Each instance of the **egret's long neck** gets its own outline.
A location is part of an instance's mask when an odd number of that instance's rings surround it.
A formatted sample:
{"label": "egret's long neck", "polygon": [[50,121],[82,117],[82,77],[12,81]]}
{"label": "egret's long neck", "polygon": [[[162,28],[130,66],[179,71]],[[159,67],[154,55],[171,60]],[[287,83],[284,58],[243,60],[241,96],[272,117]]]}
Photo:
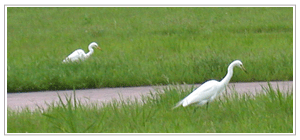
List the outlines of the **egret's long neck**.
{"label": "egret's long neck", "polygon": [[92,47],[89,47],[89,52],[85,55],[88,57],[93,54],[94,51]]}
{"label": "egret's long neck", "polygon": [[233,65],[229,65],[227,74],[226,75],[222,80],[221,83],[225,84],[226,86],[228,84],[233,74],[233,68],[234,66]]}

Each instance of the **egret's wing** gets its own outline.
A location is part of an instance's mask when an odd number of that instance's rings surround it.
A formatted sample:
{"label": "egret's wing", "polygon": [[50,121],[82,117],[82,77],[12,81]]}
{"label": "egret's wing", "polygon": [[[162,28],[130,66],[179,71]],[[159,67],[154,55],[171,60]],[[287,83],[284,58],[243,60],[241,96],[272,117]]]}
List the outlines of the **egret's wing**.
{"label": "egret's wing", "polygon": [[214,80],[210,80],[212,81],[209,81],[205,83],[198,88],[185,98],[183,100],[182,105],[185,106],[198,102],[202,102],[201,101],[210,99],[215,93],[216,91],[216,86],[218,85],[218,81]]}
{"label": "egret's wing", "polygon": [[82,49],[78,49],[76,50],[67,57],[71,58],[78,58],[85,54],[83,50]]}
{"label": "egret's wing", "polygon": [[75,60],[82,59],[84,57],[85,53],[82,49],[78,49],[76,50],[69,55],[66,59],[68,59],[72,61],[77,61]]}

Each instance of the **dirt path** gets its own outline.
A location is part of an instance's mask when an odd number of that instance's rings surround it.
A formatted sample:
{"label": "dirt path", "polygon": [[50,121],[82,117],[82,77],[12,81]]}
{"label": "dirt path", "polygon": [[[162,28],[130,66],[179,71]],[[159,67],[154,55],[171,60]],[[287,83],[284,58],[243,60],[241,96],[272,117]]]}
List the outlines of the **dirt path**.
{"label": "dirt path", "polygon": [[[151,90],[151,92],[155,92],[157,90],[161,90],[164,86],[145,86],[141,87],[136,87],[114,88],[88,89],[82,90],[75,90],[77,98],[82,99],[88,98],[90,102],[98,101],[105,102],[111,101],[113,99],[119,99],[119,95],[122,95],[123,98],[135,98],[133,97],[139,98],[143,95],[148,94]],[[35,109],[37,104],[38,105],[46,108],[45,102],[50,103],[54,101],[58,101],[58,97],[57,94],[61,95],[68,94],[72,94],[73,90],[62,90],[60,91],[42,91],[38,92],[18,93],[8,93],[6,102],[8,107],[12,109],[19,109],[27,106],[31,109]],[[235,90],[240,93],[251,92],[249,93],[254,93],[262,90],[261,86],[267,87],[267,82],[251,82],[249,83],[230,83],[227,87],[235,87]],[[279,89],[284,90],[282,91],[288,90],[292,90],[293,86],[293,81],[277,81],[269,83],[276,89],[278,84]],[[201,86],[200,84],[196,84],[195,87]],[[181,85],[184,86],[193,86],[191,85]],[[229,92],[231,88],[227,88]]]}

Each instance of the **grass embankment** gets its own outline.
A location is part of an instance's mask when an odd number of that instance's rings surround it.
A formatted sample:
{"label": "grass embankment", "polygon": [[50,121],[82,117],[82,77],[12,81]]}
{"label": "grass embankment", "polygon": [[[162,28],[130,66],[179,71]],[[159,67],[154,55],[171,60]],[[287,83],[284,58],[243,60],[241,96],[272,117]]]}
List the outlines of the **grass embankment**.
{"label": "grass embankment", "polygon": [[[236,59],[241,59],[249,74],[244,74],[239,70],[235,70],[232,82],[242,81],[246,82],[253,81],[293,80],[293,8],[289,7],[231,7],[177,7],[141,7],[121,7],[115,8],[111,7],[65,8],[45,7],[41,8],[35,7],[28,8],[8,7],[7,12],[7,92],[15,92],[70,89],[110,87],[150,85],[174,83],[186,83],[190,84],[201,83],[210,79],[222,79],[225,75],[229,64]],[[81,48],[87,51],[87,45],[93,41],[97,41],[103,51],[96,50],[94,54],[85,62],[77,64],[62,64],[61,61],[69,54],[76,49]]]}
{"label": "grass embankment", "polygon": [[[24,110],[20,112],[12,110],[8,110],[7,119],[7,132],[10,133],[106,133],[293,133],[293,93],[290,91],[283,93],[278,89],[274,89],[270,86],[265,88],[265,92],[254,96],[247,94],[242,94],[234,93],[230,95],[223,94],[213,102],[209,104],[208,111],[205,106],[199,108],[194,112],[195,107],[191,106],[185,108],[181,107],[171,110],[172,107],[192,91],[192,89],[173,87],[164,89],[164,92],[143,97],[141,101],[135,100],[128,100],[114,101],[110,103],[102,104],[99,103],[87,104],[78,101],[75,96],[69,97],[60,97],[61,100],[56,107],[52,104],[42,112],[38,110],[34,111]],[[66,98],[67,102],[63,103]]]}

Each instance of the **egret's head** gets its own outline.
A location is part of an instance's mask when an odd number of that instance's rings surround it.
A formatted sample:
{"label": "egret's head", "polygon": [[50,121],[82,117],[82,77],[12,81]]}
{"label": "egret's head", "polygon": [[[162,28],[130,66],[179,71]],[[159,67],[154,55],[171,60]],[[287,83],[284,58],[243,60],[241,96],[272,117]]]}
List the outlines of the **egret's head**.
{"label": "egret's head", "polygon": [[89,49],[94,48],[101,50],[102,50],[98,45],[96,42],[92,42],[89,46]]}
{"label": "egret's head", "polygon": [[236,64],[234,65],[240,67],[243,71],[247,73],[246,69],[244,68],[243,64],[240,60],[236,60],[232,63]]}

